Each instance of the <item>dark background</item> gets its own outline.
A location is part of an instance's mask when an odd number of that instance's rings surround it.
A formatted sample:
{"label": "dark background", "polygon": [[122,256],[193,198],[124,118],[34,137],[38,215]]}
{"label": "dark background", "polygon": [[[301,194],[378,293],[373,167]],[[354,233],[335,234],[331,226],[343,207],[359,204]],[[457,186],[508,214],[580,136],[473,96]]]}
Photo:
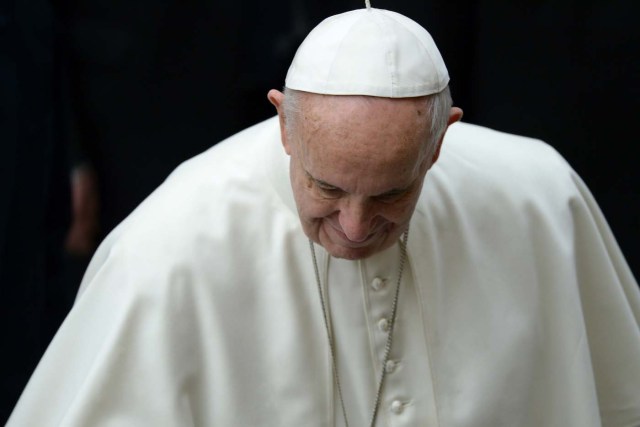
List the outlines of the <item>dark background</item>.
{"label": "dark background", "polygon": [[[239,130],[276,113],[265,97],[270,88],[281,88],[294,51],[308,31],[328,15],[362,7],[364,1],[275,1],[147,0],[134,2],[121,0],[57,0],[0,0],[0,292],[3,353],[0,421],[6,417],[53,334],[69,308],[92,249],[74,254],[64,249],[65,236],[72,221],[70,172],[81,165],[93,171],[98,208],[96,244],[180,163]],[[640,173],[636,167],[636,117],[640,111],[638,15],[634,1],[452,1],[372,0],[373,6],[402,12],[430,30],[450,70],[453,101],[465,111],[464,121],[545,140],[556,148],[584,179],[600,205],[636,277],[640,269]]]}

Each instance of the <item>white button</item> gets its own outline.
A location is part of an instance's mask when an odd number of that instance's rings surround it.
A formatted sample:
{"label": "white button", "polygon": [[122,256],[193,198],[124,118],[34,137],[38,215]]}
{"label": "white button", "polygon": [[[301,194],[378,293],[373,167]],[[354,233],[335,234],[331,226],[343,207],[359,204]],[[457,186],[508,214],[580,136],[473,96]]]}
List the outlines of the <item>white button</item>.
{"label": "white button", "polygon": [[375,290],[377,291],[380,290],[385,287],[386,283],[386,282],[384,279],[377,277],[373,279],[373,280],[371,283],[371,287]]}
{"label": "white button", "polygon": [[396,362],[392,360],[387,360],[385,368],[387,373],[390,373],[394,371],[397,365],[397,363]]}
{"label": "white button", "polygon": [[379,329],[383,332],[388,332],[390,327],[389,322],[386,318],[383,318],[379,320],[378,325]]}
{"label": "white button", "polygon": [[392,402],[391,407],[391,411],[396,414],[401,414],[404,408],[404,407],[401,401],[397,400],[396,400]]}

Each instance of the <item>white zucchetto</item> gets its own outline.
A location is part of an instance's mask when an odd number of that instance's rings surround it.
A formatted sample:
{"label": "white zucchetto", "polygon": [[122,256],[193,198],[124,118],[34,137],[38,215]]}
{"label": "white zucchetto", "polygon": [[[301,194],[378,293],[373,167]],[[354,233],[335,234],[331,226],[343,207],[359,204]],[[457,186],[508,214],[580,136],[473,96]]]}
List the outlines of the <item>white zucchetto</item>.
{"label": "white zucchetto", "polygon": [[449,82],[448,72],[438,49],[430,34],[416,22],[398,13],[382,9],[368,8],[346,12],[325,19],[310,32],[298,49],[287,74],[285,85],[291,89],[321,94],[336,95],[364,95],[395,98],[424,96],[442,91]]}

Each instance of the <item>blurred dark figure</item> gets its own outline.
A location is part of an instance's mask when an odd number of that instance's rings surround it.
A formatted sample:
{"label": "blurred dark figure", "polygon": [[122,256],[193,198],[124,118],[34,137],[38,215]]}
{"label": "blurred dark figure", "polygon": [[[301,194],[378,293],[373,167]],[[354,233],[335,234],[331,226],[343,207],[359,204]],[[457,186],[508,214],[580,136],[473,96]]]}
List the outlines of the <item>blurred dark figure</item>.
{"label": "blurred dark figure", "polygon": [[199,1],[185,3],[174,0],[147,1],[134,3],[99,0],[90,2],[60,1],[59,6],[65,15],[69,50],[70,99],[69,108],[73,121],[71,132],[72,157],[74,165],[74,211],[79,215],[68,241],[70,249],[77,253],[87,252],[148,195],[182,161],[204,150],[235,131],[239,126],[239,98],[231,94],[238,89],[238,72],[240,17],[239,3]]}
{"label": "blurred dark figure", "polygon": [[37,363],[70,306],[73,296],[64,279],[64,263],[62,246],[68,226],[70,205],[67,154],[60,137],[62,130],[58,125],[60,110],[56,108],[60,94],[56,82],[60,80],[62,71],[57,66],[57,46],[54,34],[54,15],[50,4],[43,0],[3,0],[0,4],[0,161],[0,270],[0,323],[2,327],[2,360],[0,408],[0,420],[4,423]]}

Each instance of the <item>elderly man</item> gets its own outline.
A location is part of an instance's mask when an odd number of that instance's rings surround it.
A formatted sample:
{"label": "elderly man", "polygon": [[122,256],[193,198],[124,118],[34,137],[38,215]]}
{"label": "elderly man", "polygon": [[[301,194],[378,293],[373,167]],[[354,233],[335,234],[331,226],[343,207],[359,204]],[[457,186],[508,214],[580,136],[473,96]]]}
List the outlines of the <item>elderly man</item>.
{"label": "elderly man", "polygon": [[273,89],[267,96],[279,114],[236,135],[182,165],[103,242],[86,273],[74,307],[32,377],[9,421],[9,426],[441,426],[446,427],[640,426],[640,297],[636,283],[598,207],[580,178],[552,148],[541,142],[459,122],[463,111],[451,105],[447,71],[433,40],[422,27],[402,15],[369,7],[328,18],[312,31],[300,47],[287,75],[285,94]]}

